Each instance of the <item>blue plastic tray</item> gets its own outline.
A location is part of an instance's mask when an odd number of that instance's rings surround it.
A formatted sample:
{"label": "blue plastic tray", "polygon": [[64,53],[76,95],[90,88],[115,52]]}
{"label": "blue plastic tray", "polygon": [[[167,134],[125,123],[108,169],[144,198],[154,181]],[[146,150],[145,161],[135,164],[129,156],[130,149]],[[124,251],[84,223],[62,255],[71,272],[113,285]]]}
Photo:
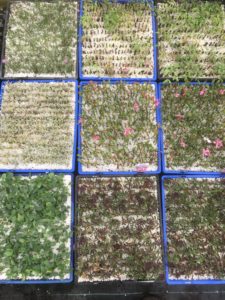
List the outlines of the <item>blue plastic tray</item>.
{"label": "blue plastic tray", "polygon": [[[108,76],[100,77],[97,76],[95,77],[83,75],[82,69],[83,71],[82,56],[82,42],[83,30],[81,20],[82,20],[83,12],[83,0],[81,0],[80,3],[80,15],[79,34],[78,55],[79,75],[79,79],[82,80],[116,80],[124,80],[124,81],[132,79],[138,81],[146,80],[151,81],[156,81],[157,79],[157,46],[156,25],[156,20],[155,13],[152,13],[151,17],[152,27],[153,48],[153,65],[154,63],[153,72],[153,77],[151,78],[135,78],[129,77],[131,78],[120,77],[122,78],[114,77],[106,77]],[[118,3],[128,3],[132,0],[117,0]],[[146,0],[149,2],[153,9],[154,9],[154,1],[152,0]],[[93,0],[94,2],[100,0]],[[139,2],[138,0],[135,1]]]}
{"label": "blue plastic tray", "polygon": [[166,283],[170,285],[177,285],[204,284],[225,284],[225,279],[223,280],[216,279],[200,280],[183,280],[169,279],[169,269],[168,265],[167,248],[167,233],[166,204],[166,198],[164,184],[164,180],[167,179],[189,178],[224,178],[225,180],[225,175],[179,175],[167,175],[162,177],[161,185],[162,207],[162,211],[163,231],[163,237],[164,257],[164,264],[166,280]]}
{"label": "blue plastic tray", "polygon": [[[127,171],[108,171],[100,172],[96,171],[91,172],[91,171],[87,172],[82,170],[82,165],[80,161],[78,161],[78,173],[81,175],[112,175],[116,176],[125,175],[155,175],[160,173],[161,171],[161,130],[159,127],[158,134],[158,169],[154,171],[143,172]],[[77,123],[78,129],[78,156],[81,157],[82,153],[81,131],[81,123],[80,125],[78,121]],[[138,83],[141,83],[139,84],[147,83],[155,86],[155,95],[158,100],[158,84],[147,81],[143,81]],[[159,105],[156,110],[156,120],[159,125],[160,125],[161,114],[160,109],[160,105]],[[82,98],[79,94],[79,103],[78,116],[82,116]],[[136,80],[126,80],[125,83],[130,84],[137,82]],[[80,85],[80,90],[82,90],[82,86],[86,85],[90,82],[85,81],[87,82],[81,82]],[[121,82],[121,80],[119,81],[110,81],[109,80],[110,84],[115,84]],[[98,81],[97,84],[101,84],[105,81]]]}
{"label": "blue plastic tray", "polygon": [[15,173],[20,172],[18,173],[25,172],[33,173],[46,172],[52,172],[59,173],[57,172],[64,173],[70,173],[74,171],[75,170],[76,156],[76,148],[77,138],[76,121],[78,113],[78,84],[76,80],[70,79],[66,79],[60,80],[62,79],[58,79],[34,80],[36,79],[30,80],[18,80],[14,79],[16,80],[4,80],[1,85],[0,96],[0,108],[1,110],[2,98],[3,100],[4,89],[7,83],[28,82],[51,83],[49,82],[74,82],[75,84],[74,98],[75,104],[74,128],[74,134],[73,149],[73,153],[71,158],[72,162],[72,168],[70,169],[0,169],[0,172],[11,172]]}
{"label": "blue plastic tray", "polygon": [[[74,253],[73,249],[74,245],[74,235],[72,234],[70,241],[70,269],[71,269],[69,278],[60,280],[60,279],[33,280],[0,280],[0,284],[21,284],[19,285],[28,284],[55,284],[70,283],[73,281],[74,277],[73,267],[74,265]],[[71,176],[71,223],[70,225],[71,231],[73,234],[75,221],[74,222],[75,210],[75,205],[74,201],[75,197],[75,187],[74,180],[75,182],[74,176],[75,175],[71,174],[65,173],[67,174],[61,174],[64,175]],[[29,174],[27,173],[16,173],[15,176],[29,176]],[[33,176],[42,175],[46,174],[44,172],[40,172],[38,173],[31,175]],[[0,176],[3,174],[1,172]],[[59,173],[56,174],[59,175]]]}
{"label": "blue plastic tray", "polygon": [[[162,169],[163,173],[170,174],[178,174],[176,175],[183,174],[198,175],[205,174],[217,175],[221,175],[225,174],[223,172],[209,171],[203,171],[205,170],[199,171],[183,170],[177,169],[179,170],[175,170],[167,169],[166,162],[166,155],[164,151],[164,142],[163,123],[163,114],[161,110],[161,113],[160,118],[161,116],[160,123],[162,124],[161,135],[161,140],[162,160]],[[162,94],[162,86],[164,85],[168,85],[168,83],[161,83],[157,84],[159,85],[158,92],[159,90],[159,96],[158,96],[161,103],[162,104],[163,103]],[[211,85],[214,83],[210,82],[190,82],[191,85]],[[179,85],[181,85],[185,84],[184,82],[180,82]]]}

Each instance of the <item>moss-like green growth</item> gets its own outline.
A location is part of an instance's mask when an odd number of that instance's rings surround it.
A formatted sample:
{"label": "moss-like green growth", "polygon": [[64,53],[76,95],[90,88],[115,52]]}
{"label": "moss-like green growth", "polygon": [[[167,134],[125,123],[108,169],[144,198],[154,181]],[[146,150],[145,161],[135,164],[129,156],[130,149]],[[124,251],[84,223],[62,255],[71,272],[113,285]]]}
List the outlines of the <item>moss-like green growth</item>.
{"label": "moss-like green growth", "polygon": [[10,6],[10,13],[6,38],[5,61],[5,76],[18,77],[23,77],[27,76],[32,77],[65,77],[63,76],[75,77],[76,70],[77,36],[77,1],[53,0],[55,1],[20,1],[12,2]]}
{"label": "moss-like green growth", "polygon": [[157,181],[155,177],[143,178],[79,178],[78,185],[78,237],[77,241],[78,251],[78,281],[85,281],[124,280],[154,280],[163,279],[161,242],[159,213],[159,209],[157,195]]}
{"label": "moss-like green growth", "polygon": [[225,193],[225,179],[198,179],[192,178],[186,179],[181,178],[177,179],[165,179],[166,201],[167,223],[168,251],[169,279],[225,279],[224,263],[225,253],[225,241],[224,237],[225,227],[225,209],[224,205]]}
{"label": "moss-like green growth", "polygon": [[35,279],[63,279],[69,277],[70,269],[70,238],[71,234],[70,225],[70,209],[67,202],[70,195],[69,187],[64,181],[65,177],[52,174],[33,177],[14,176],[8,173],[0,176],[0,241],[1,245],[0,250],[0,279],[20,279],[24,280]]}

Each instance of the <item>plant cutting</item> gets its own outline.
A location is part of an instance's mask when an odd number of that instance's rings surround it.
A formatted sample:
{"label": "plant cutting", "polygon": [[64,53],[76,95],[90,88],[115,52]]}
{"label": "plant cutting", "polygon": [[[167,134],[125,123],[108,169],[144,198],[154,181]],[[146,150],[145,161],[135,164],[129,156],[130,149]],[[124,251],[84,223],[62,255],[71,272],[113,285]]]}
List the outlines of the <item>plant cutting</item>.
{"label": "plant cutting", "polygon": [[158,280],[163,279],[161,242],[159,213],[159,205],[157,195],[157,177],[112,177],[100,178],[96,177],[82,178],[78,179],[78,200],[77,249],[77,259],[78,267],[77,274],[79,282],[86,281],[134,280]]}
{"label": "plant cutting", "polygon": [[112,1],[106,0],[100,1],[86,0],[82,1],[81,14],[80,36],[81,40],[81,51],[80,64],[81,73],[80,77],[84,79],[89,78],[147,78],[151,79],[155,78],[154,65],[153,24],[154,26],[153,15],[153,2],[148,0],[134,1]]}
{"label": "plant cutting", "polygon": [[7,28],[5,47],[5,56],[4,60],[5,72],[5,77],[76,77],[77,33],[77,1],[56,0],[54,1],[16,1],[11,3]]}
{"label": "plant cutting", "polygon": [[162,114],[163,120],[162,124],[164,135],[164,169],[172,171],[189,171],[194,172],[198,171],[213,172],[223,172],[225,167],[225,85],[220,85],[198,84],[189,85],[179,84],[171,85],[161,85],[162,101]]}
{"label": "plant cutting", "polygon": [[158,40],[159,58],[158,56],[159,70],[159,75],[163,78],[171,78],[175,80],[179,80],[179,78],[187,79],[216,78],[225,78],[225,34],[224,30],[225,22],[225,7],[224,2],[220,0],[212,1],[194,0],[190,1],[184,0],[175,0],[163,1],[159,0],[157,6]]}
{"label": "plant cutting", "polygon": [[[222,280],[225,282],[224,260],[225,256],[225,241],[224,237],[225,223],[224,224],[225,210],[223,201],[225,198],[225,177],[202,177],[191,176],[183,178],[166,176],[164,180],[165,197],[164,201],[166,216],[166,225],[167,243],[167,263],[168,279],[174,282],[177,280],[189,281],[187,280]],[[209,283],[212,281],[208,281],[204,283]]]}
{"label": "plant cutting", "polygon": [[4,82],[2,89],[2,104],[0,118],[0,169],[8,170],[10,169],[19,170],[24,169],[32,170],[63,170],[68,171],[74,169],[74,162],[73,153],[74,149],[75,103],[75,91],[76,83],[73,81],[43,81],[39,82],[31,81],[26,81],[16,82]]}
{"label": "plant cutting", "polygon": [[91,82],[82,84],[80,92],[80,103],[79,124],[80,137],[79,146],[80,150],[79,157],[79,173],[102,172],[153,172],[157,173],[159,169],[158,164],[158,125],[156,119],[156,113],[159,109],[159,102],[156,96],[155,85],[148,83],[139,83],[117,82],[113,84],[109,82],[102,82],[100,83]]}
{"label": "plant cutting", "polygon": [[38,280],[46,281],[53,280],[71,281],[72,272],[71,267],[71,240],[72,234],[70,226],[71,222],[71,176],[49,174],[34,176],[15,176],[9,172],[0,176],[0,240],[1,244],[0,251],[0,281],[9,280],[23,281]]}

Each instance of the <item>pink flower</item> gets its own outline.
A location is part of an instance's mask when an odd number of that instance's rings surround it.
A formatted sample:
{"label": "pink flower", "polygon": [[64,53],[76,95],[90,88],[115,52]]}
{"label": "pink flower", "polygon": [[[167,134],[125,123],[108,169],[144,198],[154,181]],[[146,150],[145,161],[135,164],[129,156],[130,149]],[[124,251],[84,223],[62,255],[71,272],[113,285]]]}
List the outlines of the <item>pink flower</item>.
{"label": "pink flower", "polygon": [[148,164],[139,164],[135,166],[135,171],[140,172],[146,172],[148,168]]}
{"label": "pink flower", "polygon": [[203,157],[207,157],[211,156],[211,151],[207,148],[206,148],[202,150],[202,153]]}
{"label": "pink flower", "polygon": [[182,137],[179,142],[179,143],[182,148],[186,148],[187,146],[187,145],[184,141]]}
{"label": "pink flower", "polygon": [[157,99],[154,100],[155,107],[158,107],[160,105],[160,101]]}
{"label": "pink flower", "polygon": [[122,69],[122,73],[124,74],[128,74],[129,73],[129,69],[125,67],[123,68]]}
{"label": "pink flower", "polygon": [[124,129],[124,136],[128,136],[134,132],[134,130],[130,127],[128,127]]}
{"label": "pink flower", "polygon": [[213,142],[217,150],[218,149],[219,149],[223,147],[223,141],[220,139],[218,138]]}
{"label": "pink flower", "polygon": [[219,92],[220,95],[224,95],[225,94],[225,90],[224,89],[220,89]]}
{"label": "pink flower", "polygon": [[68,58],[66,56],[63,62],[65,64],[69,63],[68,62]]}
{"label": "pink flower", "polygon": [[202,89],[202,90],[198,93],[202,96],[206,94],[206,89]]}
{"label": "pink flower", "polygon": [[9,61],[5,58],[3,60],[2,58],[2,63],[5,64]]}
{"label": "pink flower", "polygon": [[95,141],[96,142],[100,140],[100,136],[99,135],[96,135],[92,136],[93,141]]}
{"label": "pink flower", "polygon": [[178,114],[174,116],[177,118],[175,119],[180,120],[178,121],[184,120],[184,115]]}
{"label": "pink flower", "polygon": [[181,97],[185,96],[187,91],[188,91],[188,88],[186,87],[182,87],[182,91],[181,89],[180,94],[178,93],[175,94],[176,99],[177,98],[181,96]]}
{"label": "pink flower", "polygon": [[139,103],[138,102],[134,102],[133,108],[135,112],[138,112],[140,108],[139,107]]}

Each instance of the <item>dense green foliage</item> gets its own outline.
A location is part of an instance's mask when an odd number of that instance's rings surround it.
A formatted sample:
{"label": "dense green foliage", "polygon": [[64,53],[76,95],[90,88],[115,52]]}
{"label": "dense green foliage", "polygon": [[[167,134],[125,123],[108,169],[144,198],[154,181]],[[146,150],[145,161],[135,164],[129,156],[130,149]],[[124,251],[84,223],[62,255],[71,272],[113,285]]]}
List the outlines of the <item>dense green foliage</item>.
{"label": "dense green foliage", "polygon": [[0,241],[1,245],[0,250],[0,274],[8,279],[33,279],[68,278],[70,270],[70,249],[68,245],[71,234],[69,224],[65,221],[68,217],[69,211],[67,200],[70,194],[68,187],[64,182],[64,177],[52,174],[33,177],[14,176],[10,173],[1,175],[0,180]]}

